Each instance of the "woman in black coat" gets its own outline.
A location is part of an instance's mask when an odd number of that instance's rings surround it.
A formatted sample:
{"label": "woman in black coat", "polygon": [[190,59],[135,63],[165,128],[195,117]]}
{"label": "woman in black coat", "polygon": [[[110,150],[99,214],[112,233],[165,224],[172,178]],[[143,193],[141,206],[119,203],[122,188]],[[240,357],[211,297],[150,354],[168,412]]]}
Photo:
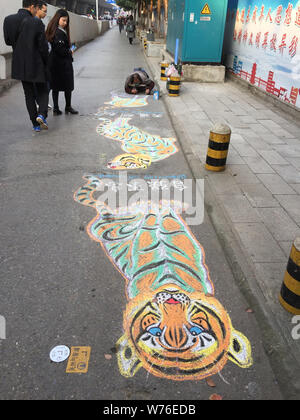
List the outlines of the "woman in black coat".
{"label": "woman in black coat", "polygon": [[63,9],[59,9],[49,23],[46,32],[47,41],[51,44],[51,50],[49,60],[50,84],[52,92],[54,106],[53,111],[55,115],[61,115],[62,113],[59,108],[58,101],[60,91],[65,92],[65,102],[66,100],[65,113],[78,114],[78,112],[72,108],[71,104],[72,92],[74,88],[73,53],[71,49],[69,22],[69,13]]}

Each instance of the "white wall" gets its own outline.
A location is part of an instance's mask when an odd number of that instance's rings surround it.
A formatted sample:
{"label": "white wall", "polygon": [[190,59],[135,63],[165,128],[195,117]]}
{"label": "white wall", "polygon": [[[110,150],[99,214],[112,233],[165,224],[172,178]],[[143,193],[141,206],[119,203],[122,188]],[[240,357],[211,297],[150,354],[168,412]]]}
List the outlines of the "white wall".
{"label": "white wall", "polygon": [[[79,44],[87,42],[95,38],[108,30],[110,26],[108,21],[99,21],[91,20],[73,13],[69,13],[70,15],[71,41]],[[11,48],[5,45],[3,34],[3,24],[4,18],[8,15],[16,13],[22,6],[22,0],[1,0],[0,17],[0,79],[4,79],[10,77]],[[55,13],[58,8],[48,5],[48,14],[44,21],[46,26]]]}

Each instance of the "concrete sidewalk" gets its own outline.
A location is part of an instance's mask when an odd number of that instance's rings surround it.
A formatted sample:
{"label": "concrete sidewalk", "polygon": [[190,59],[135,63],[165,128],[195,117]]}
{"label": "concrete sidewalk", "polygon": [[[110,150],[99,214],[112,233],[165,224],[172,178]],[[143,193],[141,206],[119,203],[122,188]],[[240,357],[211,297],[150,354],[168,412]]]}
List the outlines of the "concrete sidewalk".
{"label": "concrete sidewalk", "polygon": [[[205,178],[205,200],[207,209],[239,285],[247,298],[261,326],[265,348],[280,379],[291,384],[291,393],[299,396],[300,386],[300,340],[292,339],[292,331],[295,326],[292,322],[293,315],[285,311],[280,304],[278,299],[293,241],[300,235],[300,122],[283,111],[273,107],[266,101],[253,95],[248,89],[230,80],[223,84],[187,83],[182,84],[179,97],[169,97],[166,90],[166,83],[160,80],[160,58],[146,57],[156,82],[160,85],[162,99],[167,107],[183,150],[195,178]],[[226,171],[222,173],[214,173],[205,170],[204,166],[207,152],[209,133],[216,122],[223,122],[230,126],[232,132]]]}

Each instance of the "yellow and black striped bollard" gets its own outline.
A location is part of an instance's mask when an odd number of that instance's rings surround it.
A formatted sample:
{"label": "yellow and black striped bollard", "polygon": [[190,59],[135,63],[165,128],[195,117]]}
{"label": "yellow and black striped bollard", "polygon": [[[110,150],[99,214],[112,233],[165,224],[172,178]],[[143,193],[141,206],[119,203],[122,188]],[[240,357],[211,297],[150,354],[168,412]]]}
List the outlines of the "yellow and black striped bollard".
{"label": "yellow and black striped bollard", "polygon": [[218,123],[214,126],[210,132],[208,148],[205,168],[208,170],[218,172],[224,171],[226,167],[226,162],[229,148],[231,133],[231,129],[227,125]]}
{"label": "yellow and black striped bollard", "polygon": [[289,312],[296,315],[300,315],[300,236],[294,242],[291,251],[285,275],[284,280],[279,298],[281,305]]}
{"label": "yellow and black striped bollard", "polygon": [[179,96],[180,91],[181,77],[179,76],[180,77],[171,76],[168,80],[167,87],[169,95],[170,96],[175,97]]}
{"label": "yellow and black striped bollard", "polygon": [[146,53],[147,49],[147,38],[144,38],[144,50]]}
{"label": "yellow and black striped bollard", "polygon": [[167,79],[167,77],[165,73],[166,72],[166,68],[167,68],[169,64],[165,62],[162,62],[161,65],[161,80],[166,81]]}

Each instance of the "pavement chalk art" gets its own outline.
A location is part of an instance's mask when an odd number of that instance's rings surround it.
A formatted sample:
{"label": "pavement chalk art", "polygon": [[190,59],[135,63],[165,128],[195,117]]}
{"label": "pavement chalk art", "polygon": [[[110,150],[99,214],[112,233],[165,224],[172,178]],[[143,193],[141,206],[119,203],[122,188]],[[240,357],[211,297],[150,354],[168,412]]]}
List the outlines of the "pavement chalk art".
{"label": "pavement chalk art", "polygon": [[151,162],[151,157],[147,155],[140,154],[136,154],[132,153],[134,154],[125,154],[119,155],[109,162],[108,163],[108,168],[116,170],[131,169],[146,169],[150,166]]}
{"label": "pavement chalk art", "polygon": [[121,147],[125,154],[116,157],[113,161],[108,164],[109,168],[118,170],[131,168],[132,169],[140,169],[149,167],[151,163],[165,159],[178,152],[175,138],[163,138],[158,135],[150,134],[128,123],[132,118],[123,118],[121,117],[114,120],[103,118],[98,119],[101,121],[97,128],[97,133],[105,137],[122,143]]}
{"label": "pavement chalk art", "polygon": [[147,100],[148,96],[144,96],[136,95],[134,96],[130,95],[126,96],[122,96],[116,95],[118,96],[113,96],[111,101],[109,102],[104,103],[113,106],[111,107],[120,108],[130,108],[143,107],[148,105],[148,104]]}
{"label": "pavement chalk art", "polygon": [[103,188],[101,177],[88,174],[86,184],[75,193],[74,198],[77,202],[95,209],[97,213],[86,229],[91,239],[99,243],[106,255],[125,280],[127,303],[123,316],[124,333],[117,343],[117,353],[120,372],[125,377],[133,377],[140,368],[158,377],[179,381],[188,380],[201,380],[220,372],[229,360],[243,369],[252,366],[251,346],[247,338],[233,328],[230,317],[224,307],[214,296],[214,286],[210,278],[209,271],[205,263],[205,252],[175,207],[163,203],[154,205],[150,202],[141,203],[131,208],[121,209],[114,213],[102,202],[96,198],[96,192]]}

